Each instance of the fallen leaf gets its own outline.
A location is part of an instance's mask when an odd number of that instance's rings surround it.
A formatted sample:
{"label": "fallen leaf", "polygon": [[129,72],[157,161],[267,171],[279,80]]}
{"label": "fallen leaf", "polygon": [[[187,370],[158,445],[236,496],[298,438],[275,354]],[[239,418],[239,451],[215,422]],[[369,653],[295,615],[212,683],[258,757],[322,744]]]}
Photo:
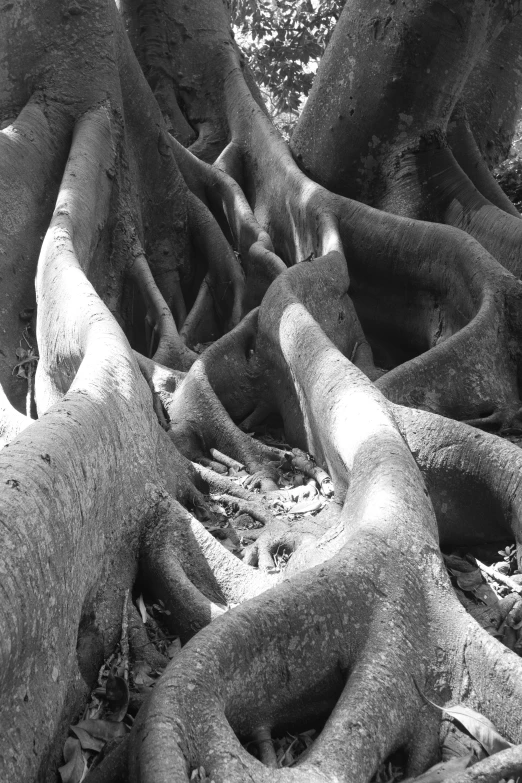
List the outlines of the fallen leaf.
{"label": "fallen leaf", "polygon": [[480,571],[477,567],[475,570],[464,572],[459,572],[453,571],[458,585],[461,589],[473,592],[485,582]]}
{"label": "fallen leaf", "polygon": [[317,512],[323,508],[325,504],[324,498],[318,496],[313,499],[301,502],[296,505],[287,512],[290,515],[309,513]]}
{"label": "fallen leaf", "polygon": [[502,750],[513,747],[513,744],[504,739],[498,732],[494,724],[481,714],[470,708],[464,705],[460,704],[453,707],[447,707],[441,708],[448,714],[457,721],[474,737],[478,740],[488,754],[492,755]]}
{"label": "fallen leaf", "polygon": [[488,606],[498,608],[499,604],[499,600],[498,597],[491,587],[487,583],[483,583],[472,592],[478,599]]}
{"label": "fallen leaf", "polygon": [[334,495],[334,488],[333,483],[330,477],[325,477],[320,483],[320,487],[321,491],[325,497],[329,498]]}
{"label": "fallen leaf", "polygon": [[452,554],[453,555],[442,555],[446,566],[449,570],[459,572],[458,573],[475,571],[477,567],[476,563],[472,564],[467,560],[456,555]]}
{"label": "fallen leaf", "polygon": [[106,742],[112,739],[125,736],[128,730],[124,723],[97,719],[87,719],[78,723],[77,727],[86,731],[94,737]]}
{"label": "fallen leaf", "polygon": [[133,680],[136,686],[150,686],[155,684],[156,680],[151,676],[152,670],[149,664],[144,661],[138,661],[133,668]]}
{"label": "fallen leaf", "polygon": [[452,707],[442,707],[436,704],[427,698],[417,686],[417,688],[424,699],[432,706],[441,711],[446,713],[461,724],[482,746],[490,756],[502,750],[513,747],[513,744],[504,739],[498,732],[492,722],[480,713],[462,704],[458,704]]}
{"label": "fallen leaf", "polygon": [[65,743],[63,753],[66,763],[58,769],[61,777],[62,783],[81,783],[87,771],[87,764],[82,752],[80,741],[74,738],[68,738]]}
{"label": "fallen leaf", "polygon": [[71,725],[70,729],[76,736],[80,743],[83,750],[91,750],[99,753],[103,748],[105,744],[103,740],[93,737],[84,729],[80,728],[76,725]]}

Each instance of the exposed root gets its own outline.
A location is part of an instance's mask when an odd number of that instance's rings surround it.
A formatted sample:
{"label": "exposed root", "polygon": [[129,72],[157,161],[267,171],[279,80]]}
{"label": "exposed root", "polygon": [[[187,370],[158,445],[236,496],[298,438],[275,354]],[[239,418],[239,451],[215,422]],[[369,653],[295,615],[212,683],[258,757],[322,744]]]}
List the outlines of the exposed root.
{"label": "exposed root", "polygon": [[448,130],[448,141],[456,161],[478,190],[489,202],[518,219],[522,216],[504,192],[489,169],[481,153],[471,130],[464,105],[459,102],[452,115]]}
{"label": "exposed root", "polygon": [[[40,355],[35,382],[36,399],[39,415],[63,396],[75,378],[86,347],[80,343],[81,327],[94,317],[94,310],[101,309],[97,297],[89,309],[78,317],[78,299],[92,288],[85,278],[100,231],[104,227],[108,212],[111,182],[106,172],[114,167],[114,154],[111,123],[107,109],[99,108],[85,115],[77,124],[70,155],[64,175],[53,218],[43,243],[36,282],[39,311],[37,333]],[[56,339],[57,331],[46,319],[56,319],[56,313],[60,313],[61,322],[77,323],[77,332],[72,341]],[[79,292],[66,301],[61,301],[60,280],[66,268],[78,279]],[[55,335],[55,340],[48,339],[50,334]],[[91,341],[96,331],[94,326]],[[64,336],[69,332],[63,329]],[[116,332],[116,324],[112,329]]]}
{"label": "exposed root", "polygon": [[[387,405],[377,391],[333,346],[281,278],[264,301],[258,324],[275,363],[290,376],[298,394],[301,425],[308,451],[322,455],[344,504],[339,523],[309,555],[308,564],[323,563],[221,618],[199,634],[168,669],[152,697],[147,714],[136,726],[135,781],[166,780],[169,774],[188,780],[187,770],[202,765],[215,781],[322,780],[369,780],[383,758],[399,746],[409,747],[409,773],[416,774],[435,758],[438,741],[435,720],[426,734],[418,735],[419,712],[423,709],[411,675],[425,687],[438,689],[444,678],[458,696],[463,673],[454,669],[466,649],[464,667],[475,678],[475,661],[488,650],[489,666],[499,667],[498,654],[512,656],[476,626],[469,626],[450,586],[439,554],[437,524],[425,487],[395,426],[394,416],[419,416],[432,423],[435,417]],[[338,702],[320,737],[296,769],[271,771],[246,755],[233,735],[250,736],[258,726],[301,722],[309,709],[320,712],[314,696],[320,684],[314,684],[315,656],[320,656],[322,711]],[[497,698],[493,704],[479,681],[474,679],[473,703],[486,711],[488,705],[498,723]],[[270,683],[257,684],[258,666],[272,670]],[[486,438],[461,424],[463,438]],[[288,396],[281,396],[281,412],[285,420]],[[167,749],[161,761],[157,759],[159,746]],[[320,626],[314,645],[307,639]],[[284,667],[284,685],[276,673]],[[513,738],[513,730],[503,724],[502,729]],[[458,531],[451,530],[451,541],[458,539]],[[487,520],[488,532],[495,526]]]}
{"label": "exposed root", "polygon": [[125,738],[114,744],[114,746],[109,752],[105,754],[101,762],[91,769],[85,779],[85,783],[125,783],[128,779],[128,759],[129,753],[128,738]]}
{"label": "exposed root", "polygon": [[260,522],[265,526],[269,526],[275,523],[275,521],[271,514],[265,510],[261,504],[252,500],[245,499],[232,495],[223,494],[221,497],[222,501],[229,503],[233,508],[249,515]]}
{"label": "exposed root", "polygon": [[206,276],[201,284],[195,301],[187,317],[181,330],[181,336],[184,341],[189,347],[193,347],[200,343],[208,342],[217,339],[221,330],[214,313],[214,304],[211,290],[208,278]]}
{"label": "exposed root", "polygon": [[[192,367],[182,383],[166,402],[165,406],[170,420],[169,434],[180,451],[191,460],[196,461],[200,457],[210,453],[210,448],[215,448],[245,465],[249,472],[254,473],[264,468],[271,460],[271,454],[265,452],[262,444],[258,443],[239,429],[230,418],[222,403],[217,396],[208,378],[205,360],[199,359]],[[271,481],[267,489],[275,488]],[[227,371],[223,376],[223,381],[228,375]]]}
{"label": "exposed root", "polygon": [[183,343],[178,333],[172,314],[155,282],[146,260],[142,247],[138,239],[134,237],[131,252],[132,259],[129,265],[129,274],[135,282],[144,297],[157,337],[157,346],[152,359],[157,363],[176,370],[187,371],[192,365],[198,356]]}
{"label": "exposed root", "polygon": [[[213,305],[218,322],[223,332],[227,332],[240,322],[242,315],[242,305],[244,286],[244,275],[235,255],[225,238],[218,224],[210,211],[203,203],[194,198],[190,201],[189,224],[196,251],[206,262],[208,270],[205,278],[206,284],[211,295]],[[185,333],[188,327],[186,321],[184,327]]]}
{"label": "exposed root", "polygon": [[[137,555],[137,528],[148,512],[158,483],[180,498],[197,494],[190,482],[191,470],[158,426],[151,405],[151,397],[124,334],[85,276],[107,224],[115,150],[118,140],[113,114],[102,106],[83,115],[77,125],[52,224],[46,234],[37,276],[39,361],[36,389],[40,417],[0,456],[4,477],[0,497],[3,525],[3,597],[0,621],[4,643],[1,648],[3,692],[2,735],[13,753],[1,758],[2,779],[34,779],[40,766],[51,768],[52,737],[68,722],[86,696],[86,684],[80,675],[83,628],[95,630],[102,650],[118,642],[123,599],[134,579]],[[27,579],[20,581],[21,558],[27,557],[34,567]],[[57,600],[57,583],[61,586],[66,601]],[[31,751],[27,751],[26,736],[31,736]],[[50,628],[56,642],[49,643]]]}
{"label": "exposed root", "polygon": [[[518,340],[520,328],[516,314],[520,292],[519,287],[478,243],[451,229],[398,217],[334,195],[308,180],[298,169],[285,146],[249,93],[238,66],[231,61],[227,89],[229,120],[233,138],[231,146],[234,172],[247,194],[255,193],[255,217],[262,226],[269,226],[276,251],[290,264],[311,256],[332,258],[333,251],[347,258],[348,276],[336,270],[336,277],[345,281],[356,310],[344,309],[351,328],[344,330],[322,325],[343,353],[354,360],[371,378],[378,379],[382,368],[392,370],[378,380],[378,385],[392,400],[462,419],[473,419],[487,404],[508,419],[519,406],[517,379],[518,355],[512,351],[512,339]],[[256,159],[270,159],[272,166],[253,166],[252,148]],[[325,308],[318,305],[313,314],[317,319],[325,318]],[[350,342],[341,346],[336,335],[350,335]],[[238,104],[249,107],[248,111],[235,111]]]}
{"label": "exposed root", "polygon": [[133,661],[143,661],[154,670],[162,671],[168,663],[168,659],[158,651],[153,643],[149,638],[147,633],[141,616],[131,601],[128,606],[129,640],[130,651]]}
{"label": "exposed root", "polygon": [[[508,211],[493,204],[483,196],[457,163],[450,150],[444,149],[413,153],[402,156],[400,176],[396,187],[390,186],[384,201],[375,205],[389,211],[419,219],[433,220],[460,228],[473,237],[500,263],[519,279],[522,273],[522,259],[520,250],[522,234],[522,224],[518,212],[512,207]],[[421,193],[417,193],[415,183],[422,183]]]}
{"label": "exposed root", "polygon": [[[364,383],[357,374],[357,382],[349,365],[333,347],[328,348],[328,342],[319,328],[313,326],[313,322],[301,306],[289,303],[285,295],[285,287],[281,285],[271,298],[270,303],[264,304],[262,309],[270,307],[270,318],[263,318],[261,322],[264,328],[272,334],[274,341],[273,345],[280,345],[279,349],[282,353],[283,361],[289,364],[294,380],[298,387],[303,383],[306,391],[301,397],[303,407],[302,414],[306,422],[305,429],[313,441],[308,444],[311,451],[313,446],[317,446],[319,451],[324,454],[334,479],[342,494],[346,489],[348,479],[350,484],[350,501],[345,504],[345,532],[343,536],[337,538],[335,545],[337,551],[347,536],[349,540],[361,530],[363,540],[367,540],[364,531],[364,525],[359,521],[361,512],[364,516],[363,507],[368,509],[368,522],[373,532],[375,546],[375,533],[377,529],[370,520],[374,512],[369,512],[373,505],[366,499],[368,483],[376,482],[372,490],[372,494],[377,491],[377,486],[382,479],[378,479],[380,474],[372,469],[368,457],[364,456],[366,449],[364,445],[368,438],[377,439],[381,444],[376,452],[393,453],[393,464],[397,465],[398,448],[401,441],[393,432],[393,426],[387,423],[387,415],[382,403],[378,403],[379,395],[371,389],[369,382]],[[314,572],[295,579],[306,579],[306,586],[294,582],[292,591],[288,585],[278,587],[277,595],[273,590],[266,599],[261,599],[265,608],[261,610],[261,605],[255,610],[258,618],[258,623],[256,630],[264,627],[264,620],[260,624],[261,612],[265,612],[267,606],[279,606],[279,602],[283,601],[280,591],[284,590],[285,596],[284,602],[288,601],[297,608],[296,603],[300,603],[306,593],[306,605],[301,606],[298,612],[299,620],[299,632],[295,623],[288,623],[287,614],[284,609],[282,614],[285,618],[283,627],[271,610],[270,615],[271,638],[276,640],[277,649],[281,646],[285,651],[286,665],[293,667],[297,664],[297,668],[289,680],[299,689],[307,684],[305,690],[309,690],[312,685],[308,680],[309,675],[305,676],[305,672],[311,673],[314,664],[308,659],[309,655],[321,655],[322,661],[321,671],[326,674],[327,678],[338,682],[339,674],[336,674],[340,651],[332,645],[334,637],[330,631],[322,638],[321,645],[317,646],[305,645],[303,648],[306,660],[300,659],[299,663],[292,657],[288,658],[288,650],[296,647],[296,641],[292,641],[292,634],[298,633],[301,638],[309,632],[308,623],[316,623],[321,616],[326,623],[334,622],[333,627],[341,628],[335,623],[348,621],[348,616],[342,620],[343,614],[340,607],[345,605],[347,598],[344,594],[344,590],[348,590],[352,604],[355,599],[357,606],[361,600],[355,598],[347,584],[352,584],[352,579],[366,579],[356,565],[358,555],[354,554],[355,560],[348,553],[353,547],[347,547],[335,568],[335,578],[328,574],[328,570],[324,571],[324,579],[320,578],[319,573]],[[264,779],[264,775],[253,760],[248,761],[239,754],[240,762],[236,772],[235,765],[228,761],[226,774],[221,767],[216,754],[217,746],[222,744],[216,735],[213,741],[208,734],[209,746],[203,741],[197,728],[188,728],[189,713],[195,715],[193,706],[184,705],[182,712],[179,700],[176,706],[177,720],[183,715],[185,724],[190,735],[195,730],[198,735],[198,750],[190,751],[197,753],[197,757],[190,757],[190,763],[201,761],[205,766],[211,764],[209,770],[216,780],[244,780],[239,771],[247,763],[253,779],[260,780]],[[231,628],[227,628],[227,640],[233,641],[233,645],[227,652],[224,658],[221,658],[222,653],[218,651],[218,656],[215,660],[217,667],[224,665],[217,662],[227,660],[227,669],[231,664],[231,655],[235,660],[235,655],[248,656],[247,660],[252,661],[251,655],[262,656],[265,665],[269,662],[263,658],[270,653],[264,652],[266,641],[259,648],[259,642],[253,642],[251,630],[249,634],[248,650],[241,645],[240,654],[237,646],[240,636],[244,636],[245,629],[239,631],[242,624],[250,614],[253,607],[247,612],[246,608],[240,615],[236,609],[233,615],[235,619],[232,624],[239,623],[238,629],[239,633],[236,639],[236,633],[231,633]],[[344,776],[361,773],[360,765],[368,765],[369,770],[379,762],[378,754],[387,749],[378,742],[371,754],[361,746],[357,745],[355,732],[346,746],[350,748],[351,764],[344,754],[339,755],[339,763],[345,769]],[[283,715],[276,713],[277,717],[271,712],[271,726],[282,720],[296,720],[295,711],[302,710],[304,691],[300,691],[300,698],[297,692],[292,695],[288,694],[288,702],[284,699],[278,698],[277,703],[283,711]],[[412,492],[419,493],[417,509],[426,507],[426,522],[431,512],[430,507],[426,503],[422,484],[416,484],[413,478],[415,474],[405,454],[404,461],[399,461],[398,469],[402,477],[400,485],[404,487],[404,475],[411,475],[413,484],[408,482]],[[409,531],[408,535],[412,535],[411,523],[407,522],[407,512],[399,511],[399,506],[405,501],[394,498],[392,502],[389,492],[393,482],[388,489],[381,488],[387,496],[386,508],[393,508],[393,515],[398,514],[401,519],[401,525],[406,525]],[[253,719],[244,713],[244,704],[241,708],[240,724],[235,726],[236,722],[231,705],[226,697],[228,721],[241,733],[249,731],[255,727],[248,728],[248,721]],[[353,666],[353,662],[349,663],[351,654],[349,650],[356,650],[357,644],[351,636],[346,637],[346,631],[339,634],[344,639],[341,670]],[[306,780],[321,779],[328,780],[328,776],[321,772],[312,760],[313,750],[304,765],[302,774],[307,774]],[[329,413],[321,420],[316,419],[313,411],[314,407],[323,396],[325,387],[329,389],[331,403],[326,409]],[[370,419],[366,414],[363,420],[373,422],[368,431],[368,424],[357,427],[357,403],[359,399],[361,405],[367,404],[375,408],[373,415]],[[259,692],[259,688],[255,688],[258,695],[256,707],[256,726],[263,717],[263,700],[270,697],[268,693]],[[198,698],[191,704],[200,703],[204,712],[208,708],[204,706],[207,699],[207,687],[201,681],[202,691],[198,686]],[[364,616],[369,617],[369,609],[367,605],[363,611],[361,606],[361,613],[352,608],[359,624]],[[181,776],[182,772],[179,764],[173,765],[173,757],[169,757],[169,765],[170,773],[175,772]],[[320,553],[315,552],[315,559],[327,559],[333,551],[331,547]],[[212,731],[218,732],[218,725],[223,726],[223,721],[219,720],[213,707],[214,718],[212,722]],[[150,711],[146,722],[150,730],[148,736],[153,743],[152,727],[155,723]],[[351,394],[350,404],[347,404],[346,395],[350,386],[349,376],[353,378],[355,389]],[[410,691],[410,685],[405,682],[405,691],[401,693],[400,699],[407,703],[411,698],[411,693],[405,698],[406,694]],[[210,630],[204,632],[209,638],[219,633],[218,624],[214,624]],[[349,463],[353,465],[353,474],[350,479],[345,475],[346,467]],[[222,641],[212,640],[213,649],[217,651],[221,649]],[[141,750],[149,760],[149,753],[145,746],[150,747],[148,738]],[[350,431],[359,433],[358,437],[350,436],[350,447],[346,435]],[[408,593],[415,588],[408,575]],[[348,448],[353,449],[354,457],[350,457],[344,451]],[[247,687],[251,689],[256,687],[249,677]],[[357,478],[361,469],[364,473],[364,482]],[[375,644],[370,644],[368,648],[370,656],[375,648]],[[282,684],[274,682],[270,686],[270,692],[274,686],[280,688]],[[363,723],[366,731],[370,730],[366,717]],[[183,734],[182,746],[186,747],[187,735]],[[289,773],[285,771],[277,774],[286,775],[291,774],[292,780],[296,772]],[[362,597],[366,592],[361,590],[359,581],[358,595]],[[312,700],[308,691],[306,704],[310,705]],[[305,351],[304,355],[301,350],[295,351],[299,343]],[[287,321],[286,328],[282,328],[285,317],[292,320]],[[185,674],[193,683],[192,674],[188,674],[185,667]],[[281,637],[282,628],[286,628],[284,641]],[[395,678],[395,694],[396,692],[396,677],[390,676],[390,685]],[[354,508],[359,508],[359,514],[354,518]],[[273,664],[276,668],[280,665],[275,657]],[[333,669],[324,662],[331,659]],[[414,620],[420,624],[420,618],[417,613]],[[395,734],[393,738],[388,738],[390,742],[397,742]],[[230,747],[230,737],[226,737],[227,747]],[[360,719],[351,725],[361,726]],[[209,673],[209,660],[204,670]],[[326,690],[323,683],[322,692],[324,697]],[[399,589],[395,582],[393,592]],[[341,365],[337,362],[342,362],[343,371],[339,372]],[[199,645],[203,644],[201,634],[199,640]],[[350,566],[345,560],[346,556],[350,560]],[[409,566],[403,573],[410,573]],[[428,531],[434,523],[428,523]],[[333,763],[329,753],[329,765]],[[294,708],[288,713],[291,703]],[[153,706],[157,695],[153,695]],[[147,780],[146,775],[138,779]],[[367,594],[376,596],[374,591]],[[307,358],[303,364],[303,355]],[[346,418],[350,416],[350,425]],[[314,601],[320,602],[316,607]],[[358,638],[358,630],[354,636]],[[167,766],[165,764],[164,769],[166,773]],[[185,712],[188,707],[190,713]],[[206,646],[202,649],[211,649]],[[217,672],[212,676],[215,679]],[[292,615],[296,612],[293,608]],[[393,655],[390,660],[395,660]],[[293,686],[290,691],[295,691]],[[401,617],[406,616],[402,612]],[[379,627],[379,621],[375,627]],[[156,766],[156,774],[159,772]],[[160,694],[157,698],[162,699]],[[372,451],[376,448],[374,444]],[[401,535],[405,534],[404,530]]]}
{"label": "exposed root", "polygon": [[243,178],[241,152],[233,141],[227,146],[214,165],[210,166],[192,155],[180,145],[173,141],[173,152],[188,185],[197,196],[207,202],[215,214],[221,217],[223,228],[230,233],[233,246],[237,249],[245,275],[245,285],[243,305],[243,315],[260,304],[263,296],[271,283],[286,267],[280,258],[274,253],[272,242],[269,235],[258,222],[241,188]]}
{"label": "exposed root", "polygon": [[521,480],[522,454],[518,447],[496,436],[478,431],[466,425],[424,412],[395,406],[393,414],[399,428],[424,476],[436,511],[441,545],[446,546],[450,540],[457,546],[467,546],[473,540],[500,540],[511,534],[517,542],[521,540],[522,498],[522,484]]}
{"label": "exposed root", "polygon": [[158,505],[151,519],[142,545],[141,566],[142,577],[150,590],[167,605],[170,612],[166,620],[171,630],[185,641],[225,611],[229,602],[237,603],[267,589],[274,584],[274,580],[257,573],[242,563],[217,542],[183,507],[171,500]]}
{"label": "exposed root", "polygon": [[508,780],[512,779],[516,781],[522,767],[522,745],[517,745],[515,747],[502,751],[475,764],[463,773],[455,777],[449,778],[449,783],[498,783],[502,780]]}
{"label": "exposed root", "polygon": [[231,478],[219,474],[209,468],[197,463],[193,463],[193,466],[203,481],[206,489],[210,492],[227,493],[237,498],[241,498],[250,502],[254,502],[256,498],[255,494],[246,489]]}
{"label": "exposed root", "polygon": [[42,237],[47,229],[55,204],[55,200],[70,144],[71,119],[55,107],[48,112],[44,111],[41,101],[35,95],[22,109],[18,117],[0,131],[0,225],[2,240],[2,266],[4,270],[2,304],[0,308],[0,326],[2,337],[2,352],[0,356],[0,381],[7,397],[17,410],[25,411],[26,383],[11,373],[17,361],[16,352],[21,336],[19,314],[29,306],[34,307],[34,280],[36,264]]}
{"label": "exposed root", "polygon": [[[517,712],[504,706],[521,700],[522,663],[466,617],[452,590],[438,544],[490,538],[506,531],[521,539],[520,457],[509,447],[461,425],[392,404],[401,402],[464,418],[495,416],[501,426],[513,421],[519,410],[520,287],[476,242],[457,231],[385,214],[327,192],[304,176],[248,90],[234,47],[216,33],[224,7],[217,3],[205,12],[203,36],[216,34],[214,67],[231,133],[215,132],[203,118],[196,148],[208,152],[231,140],[215,170],[199,163],[168,140],[160,119],[129,126],[141,142],[125,157],[121,118],[136,116],[128,85],[132,68],[122,46],[116,54],[124,72],[118,89],[80,113],[53,220],[42,248],[38,274],[40,363],[36,385],[40,420],[0,456],[7,479],[0,494],[6,537],[0,569],[5,576],[0,674],[6,686],[4,733],[14,752],[2,767],[33,777],[48,745],[47,733],[24,755],[29,727],[49,710],[51,732],[82,695],[81,629],[101,624],[102,645],[111,646],[121,624],[121,605],[103,615],[113,596],[124,599],[134,579],[138,546],[142,579],[165,604],[169,624],[188,643],[169,667],[137,720],[130,744],[130,780],[151,783],[188,780],[199,767],[217,783],[368,781],[391,751],[406,749],[409,774],[415,775],[435,759],[439,723],[421,699],[414,682],[439,702],[459,698],[485,712],[513,742],[522,738]],[[143,214],[144,249],[135,241],[132,273],[147,305],[153,359],[135,354],[86,275],[97,253],[106,259],[112,199],[117,216],[128,213],[119,201],[126,190],[120,159],[138,172],[150,164],[139,152],[149,143],[155,121],[155,177],[168,181],[167,218],[188,231],[198,263],[186,276],[168,242],[150,248]],[[209,455],[251,472],[246,486],[277,490],[275,466],[286,454],[257,442],[236,426],[274,411],[282,417],[288,441],[317,456],[319,468],[303,454],[291,459],[329,494],[326,470],[335,484],[336,502],[325,514],[288,525],[276,522],[251,491],[194,462]],[[230,553],[177,501],[209,514],[197,486],[225,490],[223,500],[267,524],[243,562]],[[239,739],[256,736],[269,751],[261,756],[271,767],[270,732],[285,726],[305,726],[326,719],[322,734],[295,768],[275,771],[247,754]],[[141,626],[129,622],[132,653],[147,656]],[[146,214],[164,227],[149,193],[140,193]],[[515,755],[486,772],[487,783],[519,758]],[[284,572],[272,568],[279,548],[291,556]],[[188,199],[172,154],[180,161],[194,195]],[[189,347],[218,338],[197,361]],[[19,585],[22,559],[35,563],[29,578]],[[68,600],[57,603],[53,588],[61,584]],[[183,14],[202,12],[184,3]]]}

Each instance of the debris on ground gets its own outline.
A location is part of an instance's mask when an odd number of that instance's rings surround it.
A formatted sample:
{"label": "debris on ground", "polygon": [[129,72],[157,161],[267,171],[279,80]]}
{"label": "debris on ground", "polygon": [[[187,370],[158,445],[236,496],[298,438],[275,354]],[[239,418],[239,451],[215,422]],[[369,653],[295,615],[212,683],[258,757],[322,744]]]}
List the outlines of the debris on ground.
{"label": "debris on ground", "polygon": [[[105,751],[126,737],[132,727],[135,716],[143,701],[162,673],[162,669],[153,669],[145,660],[132,660],[129,652],[128,623],[122,621],[122,637],[115,651],[103,664],[98,675],[97,683],[79,721],[69,727],[70,736],[66,740],[63,751],[64,763],[59,769],[61,783],[82,783],[86,776],[103,759]],[[136,597],[135,605],[147,634],[147,638],[156,651],[165,657],[165,662],[175,657],[181,650],[181,640],[169,632],[164,623],[164,618],[170,614],[161,600],[149,601],[142,595]],[[124,617],[127,616],[127,598],[124,604]]]}
{"label": "debris on ground", "polygon": [[457,596],[465,608],[489,633],[497,638],[510,649],[520,655],[522,654],[522,575],[517,566],[515,544],[509,544],[501,549],[481,552],[483,559],[490,562],[485,563],[471,552],[465,553],[461,549],[443,557]]}
{"label": "debris on ground", "polygon": [[[256,432],[248,433],[272,453],[274,460],[270,468],[270,473],[276,480],[278,490],[267,492],[255,488],[256,476],[251,476],[243,464],[214,449],[210,449],[210,458],[201,458],[200,463],[258,495],[259,512],[264,507],[266,514],[257,513],[262,518],[272,517],[283,523],[288,522],[289,526],[304,517],[316,515],[332,502],[334,494],[333,482],[324,469],[318,466],[313,456],[297,448],[292,448],[285,442],[282,428],[275,426],[262,425]],[[245,512],[246,502],[240,503],[238,499],[224,493],[212,493],[208,498],[209,517],[200,519],[208,531],[226,548],[241,559],[245,549],[255,542],[264,529],[264,522]],[[274,556],[274,570],[282,570],[292,554],[286,551],[277,551]]]}
{"label": "debris on ground", "polygon": [[81,783],[90,769],[96,766],[97,760],[108,742],[124,739],[132,727],[133,718],[128,712],[130,693],[128,684],[124,676],[125,667],[121,652],[114,652],[100,670],[98,678],[98,687],[92,692],[90,700],[85,709],[81,720],[76,724],[69,727],[70,734],[65,743],[63,751],[64,763],[59,769],[62,783]]}

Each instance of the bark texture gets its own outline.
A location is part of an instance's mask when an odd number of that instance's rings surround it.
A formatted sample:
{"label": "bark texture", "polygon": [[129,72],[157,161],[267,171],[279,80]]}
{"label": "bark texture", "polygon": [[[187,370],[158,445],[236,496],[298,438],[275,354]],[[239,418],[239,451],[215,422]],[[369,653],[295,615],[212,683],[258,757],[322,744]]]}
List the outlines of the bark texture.
{"label": "bark texture", "polygon": [[[507,2],[347,2],[292,142],[292,153],[272,126],[231,33],[226,8],[219,0],[63,3],[25,1],[2,8],[0,103],[1,197],[0,383],[1,654],[0,779],[53,781],[68,723],[78,716],[100,666],[119,640],[126,597],[137,578],[169,609],[169,626],[185,643],[135,720],[132,736],[94,780],[188,781],[201,766],[214,783],[250,781],[369,781],[390,752],[405,750],[408,775],[417,775],[438,759],[439,719],[417,690],[438,703],[463,701],[491,719],[506,738],[520,744],[521,659],[485,632],[462,608],[449,581],[439,549],[512,539],[522,546],[522,459],[519,448],[491,433],[520,429],[521,298],[520,219],[491,179],[488,166],[506,147],[520,90],[518,6]],[[280,416],[288,443],[312,454],[333,480],[336,500],[325,514],[284,527],[271,514],[281,453],[248,435],[270,414]],[[266,527],[242,563],[203,527],[209,491],[218,491]],[[325,725],[312,749],[293,769],[276,770],[251,756],[239,740],[313,723]],[[478,764],[460,778],[494,783],[518,768],[517,748]],[[244,465],[250,475],[246,488],[213,470],[216,451]],[[15,377],[21,343],[34,349],[25,381]],[[282,545],[292,555],[284,572],[271,573],[272,555]],[[142,645],[139,622],[131,610],[132,637]]]}

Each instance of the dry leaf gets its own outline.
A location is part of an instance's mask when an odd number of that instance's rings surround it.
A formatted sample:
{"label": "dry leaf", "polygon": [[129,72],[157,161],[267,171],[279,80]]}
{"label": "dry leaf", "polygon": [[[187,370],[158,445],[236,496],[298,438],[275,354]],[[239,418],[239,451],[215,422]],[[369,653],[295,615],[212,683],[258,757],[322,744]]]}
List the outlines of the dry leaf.
{"label": "dry leaf", "polygon": [[70,726],[70,730],[75,734],[80,743],[83,750],[91,750],[96,752],[100,752],[106,743],[102,740],[92,736],[84,729],[77,726]]}
{"label": "dry leaf", "polygon": [[80,741],[74,738],[68,738],[65,743],[63,753],[66,763],[58,769],[61,777],[62,783],[81,783],[87,772],[87,764],[82,752]]}
{"label": "dry leaf", "polygon": [[133,680],[136,686],[153,686],[157,680],[151,676],[153,670],[149,664],[144,661],[138,661],[133,668]]}
{"label": "dry leaf", "polygon": [[473,737],[478,740],[488,754],[492,755],[502,750],[510,748],[513,744],[504,739],[498,732],[492,722],[484,716],[472,709],[464,705],[460,704],[453,707],[438,708],[443,710],[462,725]]}
{"label": "dry leaf", "polygon": [[513,744],[504,739],[498,732],[492,722],[480,713],[462,704],[459,704],[452,707],[442,707],[429,700],[414,682],[421,695],[430,705],[447,714],[462,725],[482,746],[490,756],[502,750],[513,747]]}
{"label": "dry leaf", "polygon": [[77,727],[86,731],[94,737],[106,742],[112,739],[125,736],[129,731],[124,723],[97,719],[87,719],[78,723]]}
{"label": "dry leaf", "polygon": [[451,571],[455,577],[459,587],[464,590],[474,592],[476,588],[480,587],[484,581],[480,570],[478,568],[467,572],[463,572]]}
{"label": "dry leaf", "polygon": [[325,504],[324,498],[317,496],[310,500],[304,501],[299,503],[292,508],[287,512],[289,515],[309,513],[317,512],[323,508]]}

